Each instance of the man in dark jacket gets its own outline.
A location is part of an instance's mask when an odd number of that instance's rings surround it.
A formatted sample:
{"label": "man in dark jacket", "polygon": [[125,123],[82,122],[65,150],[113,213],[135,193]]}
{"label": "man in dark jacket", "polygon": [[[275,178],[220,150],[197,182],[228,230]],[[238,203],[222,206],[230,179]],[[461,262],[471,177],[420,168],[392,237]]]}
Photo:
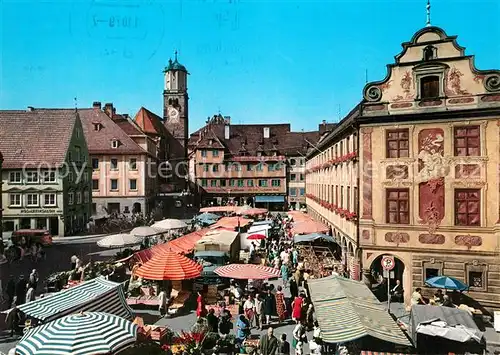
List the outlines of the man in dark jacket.
{"label": "man in dark jacket", "polygon": [[8,308],[11,308],[16,294],[16,283],[13,275],[10,275],[9,279],[6,286],[6,292],[8,304]]}
{"label": "man in dark jacket", "polygon": [[27,288],[27,280],[23,277],[25,276],[21,275],[18,282],[17,281],[16,290],[16,304],[20,306],[21,305],[25,303]]}
{"label": "man in dark jacket", "polygon": [[269,327],[266,334],[261,337],[259,344],[260,351],[262,355],[276,355],[278,348],[279,343],[277,338],[274,336],[274,332],[272,327]]}

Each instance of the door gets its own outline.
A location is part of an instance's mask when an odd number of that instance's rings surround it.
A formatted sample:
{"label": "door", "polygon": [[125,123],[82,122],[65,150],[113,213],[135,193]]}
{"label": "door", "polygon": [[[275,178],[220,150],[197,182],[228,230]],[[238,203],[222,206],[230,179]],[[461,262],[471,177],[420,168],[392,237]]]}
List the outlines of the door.
{"label": "door", "polygon": [[52,236],[58,236],[59,234],[59,218],[57,217],[50,217],[49,222],[49,230]]}

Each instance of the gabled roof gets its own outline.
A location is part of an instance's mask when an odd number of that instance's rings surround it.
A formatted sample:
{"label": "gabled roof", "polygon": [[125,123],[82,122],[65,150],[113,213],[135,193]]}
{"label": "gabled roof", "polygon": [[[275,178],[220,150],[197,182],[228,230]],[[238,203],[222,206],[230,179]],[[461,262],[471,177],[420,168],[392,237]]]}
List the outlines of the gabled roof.
{"label": "gabled roof", "polygon": [[[112,120],[106,113],[98,109],[90,108],[88,109],[79,109],[79,113],[82,123],[83,129],[87,142],[89,154],[114,154],[118,155],[123,154],[149,154],[133,141],[133,139]],[[113,139],[119,141],[118,147],[113,149],[112,145]],[[100,125],[97,131],[96,126]]]}
{"label": "gabled roof", "polygon": [[67,110],[47,109],[34,109],[30,111],[18,110],[6,110],[0,111],[0,149],[3,153],[4,161],[2,166],[6,169],[12,168],[13,169],[29,166],[59,167],[64,163],[76,121],[77,121],[77,114],[74,109]]}
{"label": "gabled roof", "polygon": [[135,116],[134,120],[140,129],[147,134],[150,134],[164,136],[168,134],[168,132],[164,126],[160,117],[147,109],[143,107],[141,107]]}
{"label": "gabled roof", "polygon": [[130,136],[145,135],[145,134],[134,121],[122,115],[114,115],[113,120],[126,134]]}

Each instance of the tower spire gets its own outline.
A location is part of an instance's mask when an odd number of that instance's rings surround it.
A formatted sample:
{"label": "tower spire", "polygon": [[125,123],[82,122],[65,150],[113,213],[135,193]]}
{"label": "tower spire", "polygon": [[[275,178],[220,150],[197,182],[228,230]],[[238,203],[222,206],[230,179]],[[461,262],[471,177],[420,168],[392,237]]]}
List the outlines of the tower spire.
{"label": "tower spire", "polygon": [[430,0],[427,0],[426,11],[426,27],[430,27],[431,25],[431,7]]}
{"label": "tower spire", "polygon": [[175,50],[174,55],[175,59],[174,57],[174,61],[177,61],[177,58],[178,52],[179,51]]}

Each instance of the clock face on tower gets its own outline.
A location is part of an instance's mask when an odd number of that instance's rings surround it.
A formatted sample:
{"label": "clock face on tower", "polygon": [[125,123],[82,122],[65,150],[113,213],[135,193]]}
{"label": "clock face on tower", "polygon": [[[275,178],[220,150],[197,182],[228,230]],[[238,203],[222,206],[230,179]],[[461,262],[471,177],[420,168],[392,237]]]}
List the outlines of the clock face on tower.
{"label": "clock face on tower", "polygon": [[179,112],[176,108],[172,107],[171,106],[168,110],[168,114],[170,122],[175,123],[179,122]]}

